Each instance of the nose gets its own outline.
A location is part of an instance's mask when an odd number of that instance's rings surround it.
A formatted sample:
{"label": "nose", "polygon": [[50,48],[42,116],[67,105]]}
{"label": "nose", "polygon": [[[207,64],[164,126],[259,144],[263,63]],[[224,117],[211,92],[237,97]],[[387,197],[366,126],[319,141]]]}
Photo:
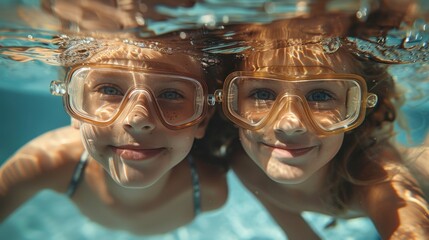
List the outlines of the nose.
{"label": "nose", "polygon": [[307,128],[302,120],[302,116],[304,116],[304,110],[301,105],[297,101],[295,104],[291,101],[287,101],[289,102],[279,111],[277,115],[277,119],[274,125],[274,131],[278,133],[284,134],[287,136],[294,136],[301,135],[307,132]]}
{"label": "nose", "polygon": [[303,134],[307,132],[307,128],[305,126],[297,116],[293,114],[285,114],[287,115],[283,116],[276,122],[274,130],[279,133],[282,133],[288,136],[295,136]]}
{"label": "nose", "polygon": [[144,96],[134,96],[130,102],[129,101],[130,106],[125,109],[127,109],[125,117],[123,121],[123,126],[125,130],[130,131],[147,132],[151,131],[155,128],[154,113],[153,111],[150,111],[151,104],[149,99]]}
{"label": "nose", "polygon": [[123,126],[125,130],[132,131],[150,131],[154,129],[155,125],[149,110],[145,107],[141,105],[136,105],[138,106],[134,106],[132,110],[128,113],[123,122]]}

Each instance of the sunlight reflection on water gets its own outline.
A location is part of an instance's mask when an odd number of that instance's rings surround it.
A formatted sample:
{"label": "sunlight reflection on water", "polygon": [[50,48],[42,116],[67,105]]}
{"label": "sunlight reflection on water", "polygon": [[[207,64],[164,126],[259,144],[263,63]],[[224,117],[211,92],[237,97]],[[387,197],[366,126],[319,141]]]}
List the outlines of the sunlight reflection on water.
{"label": "sunlight reflection on water", "polygon": [[[14,135],[13,141],[4,138],[0,143],[2,150],[1,155],[4,160],[20,146],[30,139],[47,130],[70,123],[57,100],[50,97],[48,87],[50,81],[58,77],[59,64],[58,57],[61,44],[67,44],[66,40],[58,43],[60,32],[60,21],[41,12],[38,1],[16,1],[10,0],[0,2],[0,90],[9,94],[0,99],[2,103],[12,99],[11,95],[21,98],[24,102],[15,101],[15,111],[2,104],[0,112],[8,112],[8,116],[2,119],[3,128],[17,125],[17,119],[32,119],[22,123],[19,133],[1,130],[8,136]],[[138,30],[140,36],[170,32],[177,29],[201,27],[222,33],[220,38],[225,41],[218,41],[212,46],[205,46],[204,51],[220,53],[238,53],[252,48],[241,41],[227,41],[236,36],[237,40],[243,37],[232,31],[223,31],[223,25],[250,21],[264,23],[279,18],[290,18],[307,12],[310,6],[306,4],[296,4],[296,1],[273,2],[265,1],[242,1],[212,0],[199,3],[190,8],[161,6],[157,8],[160,13],[174,17],[160,22],[141,19],[135,24],[140,25],[145,24],[146,28]],[[405,54],[408,62],[419,62],[414,65],[400,65],[390,68],[395,80],[403,85],[406,98],[410,100],[402,109],[413,128],[409,129],[413,144],[420,144],[429,127],[427,102],[429,89],[428,64],[428,31],[427,22],[418,21],[391,32],[388,38],[368,36],[362,40],[355,37],[346,38],[353,48],[358,49],[361,55],[393,62]],[[67,198],[48,191],[44,191],[31,200],[0,226],[0,236],[6,236],[11,239],[143,239],[121,231],[113,231],[99,226],[82,216]],[[227,205],[218,211],[203,215],[193,223],[170,234],[145,239],[187,239],[191,236],[196,239],[285,239],[284,235],[255,199],[241,185],[233,174],[229,173],[228,177],[231,193]],[[336,228],[325,230],[321,228],[332,219],[319,214],[304,213],[305,217],[325,239],[378,239],[376,231],[368,219],[358,219],[350,221],[340,221]],[[366,21],[368,7],[356,5],[356,1],[335,1],[338,5],[331,5],[329,9],[344,9],[358,13],[362,21]],[[407,139],[407,132],[398,125],[398,138],[405,143]],[[76,29],[76,25],[70,24],[69,32]],[[38,107],[18,107],[31,104]],[[183,34],[178,34],[183,38],[190,37]],[[332,41],[328,47],[335,47]],[[46,107],[44,113],[41,107]]]}

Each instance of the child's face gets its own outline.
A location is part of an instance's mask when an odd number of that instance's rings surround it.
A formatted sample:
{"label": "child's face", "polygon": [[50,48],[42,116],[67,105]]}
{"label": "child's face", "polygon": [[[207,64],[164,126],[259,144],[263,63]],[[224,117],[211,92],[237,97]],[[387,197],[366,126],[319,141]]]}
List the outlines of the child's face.
{"label": "child's face", "polygon": [[[100,126],[96,124],[82,123],[80,127],[86,146],[92,157],[100,163],[116,182],[127,187],[146,187],[152,185],[187,156],[190,151],[195,138],[202,138],[204,134],[206,123],[202,122],[191,126],[173,130],[167,126],[172,125],[177,126],[193,118],[195,95],[193,86],[203,81],[201,65],[187,56],[176,54],[165,56],[151,50],[139,50],[147,52],[145,60],[133,59],[120,59],[116,55],[114,60],[98,60],[97,62],[133,67],[147,67],[160,72],[160,77],[153,73],[146,73],[104,68],[100,69],[95,67],[82,74],[82,88],[76,87],[76,89],[81,89],[84,103],[81,107],[77,100],[75,104],[76,111],[81,111],[85,114],[90,115],[96,121],[102,121],[115,115],[117,107],[125,105],[113,122],[107,126]],[[193,82],[186,78],[181,80],[180,76],[192,76]],[[128,99],[128,103],[122,104],[123,99]],[[171,75],[161,75],[168,72]]]}
{"label": "child's face", "polygon": [[[299,82],[292,83],[270,82],[266,80],[260,80],[260,85],[249,89],[245,89],[247,84],[237,84],[238,95],[244,92],[244,100],[239,100],[237,108],[241,110],[246,108],[259,109],[254,111],[249,110],[242,116],[249,121],[256,121],[268,114],[261,112],[262,116],[258,117],[258,110],[267,108],[270,98],[276,99],[276,92],[287,92],[280,105],[272,105],[278,108],[272,118],[264,124],[262,128],[255,130],[240,128],[240,138],[242,145],[247,153],[258,166],[271,178],[279,183],[294,184],[303,182],[324,167],[333,159],[342,145],[344,133],[321,136],[310,123],[316,120],[320,124],[331,125],[346,114],[344,90],[347,84],[336,84],[332,82],[322,83],[318,82],[316,87],[308,83],[300,85]],[[342,61],[340,54],[325,55],[322,50],[308,50],[289,48],[282,51],[269,51],[255,54],[245,65],[243,71],[269,72],[275,74],[289,76],[317,75],[350,72],[351,68],[347,60]],[[304,109],[312,109],[312,105],[326,105],[316,107],[320,110],[306,113]],[[311,113],[312,120],[308,120]]]}

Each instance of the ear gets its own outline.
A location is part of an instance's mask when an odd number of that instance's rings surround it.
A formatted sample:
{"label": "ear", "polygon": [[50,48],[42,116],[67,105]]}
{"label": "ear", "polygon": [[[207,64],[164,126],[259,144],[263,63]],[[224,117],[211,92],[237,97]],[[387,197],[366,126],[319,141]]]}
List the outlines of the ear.
{"label": "ear", "polygon": [[215,108],[210,108],[206,116],[203,120],[203,121],[198,124],[197,129],[195,134],[195,138],[197,139],[201,139],[204,137],[206,130],[207,127],[210,121],[210,120],[215,112]]}
{"label": "ear", "polygon": [[71,118],[71,126],[76,129],[80,129],[81,123],[81,122],[73,118]]}

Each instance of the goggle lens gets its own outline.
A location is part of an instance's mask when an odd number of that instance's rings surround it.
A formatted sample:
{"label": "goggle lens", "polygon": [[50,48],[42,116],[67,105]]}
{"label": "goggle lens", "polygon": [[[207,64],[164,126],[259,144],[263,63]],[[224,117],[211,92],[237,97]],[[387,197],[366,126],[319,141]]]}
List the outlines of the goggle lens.
{"label": "goggle lens", "polygon": [[258,129],[279,115],[293,110],[302,109],[297,111],[300,117],[304,117],[316,128],[324,132],[332,132],[342,129],[347,129],[361,119],[361,115],[364,111],[363,98],[367,96],[363,84],[363,79],[319,78],[301,79],[281,79],[271,78],[264,76],[249,76],[237,74],[238,75],[229,78],[224,89],[227,99],[225,100],[224,107],[235,122],[241,123],[246,127],[252,129]]}
{"label": "goggle lens", "polygon": [[119,116],[126,105],[133,104],[137,101],[144,105],[151,104],[150,108],[155,110],[162,122],[168,126],[176,127],[186,125],[200,118],[204,112],[205,90],[201,83],[195,79],[182,76],[139,71],[121,68],[101,67],[82,67],[73,71],[69,74],[67,91],[69,108],[76,115],[93,122],[102,124],[114,121]]}

